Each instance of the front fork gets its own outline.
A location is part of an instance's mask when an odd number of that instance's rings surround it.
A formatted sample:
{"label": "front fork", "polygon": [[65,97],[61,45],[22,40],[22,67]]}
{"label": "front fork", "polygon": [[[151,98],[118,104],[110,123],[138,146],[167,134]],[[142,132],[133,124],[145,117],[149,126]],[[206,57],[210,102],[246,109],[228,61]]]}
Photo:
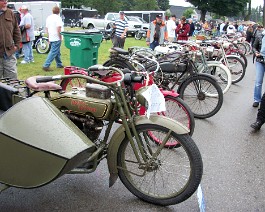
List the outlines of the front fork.
{"label": "front fork", "polygon": [[[169,138],[172,131],[170,130],[160,146],[157,148],[156,152],[152,152],[151,148],[148,147],[148,143],[146,143],[149,153],[151,157],[147,157],[148,154],[144,148],[145,145],[143,140],[139,135],[137,131],[134,123],[134,119],[130,112],[129,108],[126,102],[125,96],[123,92],[122,88],[119,84],[118,86],[118,90],[121,95],[119,97],[115,92],[115,99],[118,99],[118,108],[126,134],[129,140],[130,144],[131,145],[136,158],[139,164],[142,164],[141,160],[143,160],[147,167],[156,159],[167,142]],[[144,137],[147,142],[147,136],[145,132]],[[137,150],[138,148],[140,152],[140,157]],[[134,137],[136,141],[135,143],[134,141]],[[137,143],[137,148],[136,146]]]}

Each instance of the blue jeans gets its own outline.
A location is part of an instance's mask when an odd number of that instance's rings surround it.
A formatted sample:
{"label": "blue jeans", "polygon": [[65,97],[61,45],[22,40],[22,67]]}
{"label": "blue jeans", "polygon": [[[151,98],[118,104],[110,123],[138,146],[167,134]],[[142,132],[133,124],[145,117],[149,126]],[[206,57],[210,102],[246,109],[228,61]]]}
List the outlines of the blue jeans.
{"label": "blue jeans", "polygon": [[150,43],[150,47],[153,51],[155,48],[155,47],[159,45],[159,42],[157,41],[152,41],[154,42]]}
{"label": "blue jeans", "polygon": [[261,101],[262,87],[263,81],[265,70],[265,65],[259,62],[256,62],[256,78],[254,90],[254,102],[259,102]]}
{"label": "blue jeans", "polygon": [[24,56],[24,61],[29,62],[34,60],[32,46],[32,41],[29,42],[25,43],[24,42],[22,49]]}
{"label": "blue jeans", "polygon": [[61,48],[61,40],[57,41],[50,42],[51,46],[50,52],[49,53],[43,66],[43,67],[48,68],[51,64],[54,59],[55,59],[57,66],[58,67],[62,67],[63,65],[61,59],[60,46]]}

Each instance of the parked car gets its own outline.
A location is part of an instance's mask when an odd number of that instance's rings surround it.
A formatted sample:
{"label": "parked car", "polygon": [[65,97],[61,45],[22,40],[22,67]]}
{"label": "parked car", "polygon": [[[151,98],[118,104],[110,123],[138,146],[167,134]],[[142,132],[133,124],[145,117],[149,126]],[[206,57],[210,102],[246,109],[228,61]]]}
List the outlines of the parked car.
{"label": "parked car", "polygon": [[142,27],[142,29],[147,30],[149,27],[149,23],[148,23],[143,19],[141,17],[135,16],[128,16],[126,17],[130,20],[128,21],[132,21],[136,22],[141,23]]}
{"label": "parked car", "polygon": [[[83,23],[82,21],[83,27],[83,28],[92,29],[92,28],[96,28],[100,30],[103,30],[108,29],[109,23],[113,22],[117,19],[119,18],[119,13],[107,13],[104,19],[92,18],[83,18]],[[127,16],[125,16],[125,19],[128,23],[129,27],[127,33],[133,36],[134,36],[137,31],[142,28],[142,24],[138,22],[132,21],[129,20]]]}

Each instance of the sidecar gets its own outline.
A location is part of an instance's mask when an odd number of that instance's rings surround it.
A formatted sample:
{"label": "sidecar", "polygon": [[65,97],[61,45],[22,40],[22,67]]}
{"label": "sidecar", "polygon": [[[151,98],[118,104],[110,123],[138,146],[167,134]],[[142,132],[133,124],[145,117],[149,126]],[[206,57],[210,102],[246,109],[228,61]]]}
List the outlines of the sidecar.
{"label": "sidecar", "polygon": [[16,104],[0,115],[0,183],[10,186],[25,188],[32,188],[44,185],[50,182],[68,172],[82,163],[95,151],[95,145],[63,114],[53,105],[48,100],[38,97],[32,97],[24,100]]}

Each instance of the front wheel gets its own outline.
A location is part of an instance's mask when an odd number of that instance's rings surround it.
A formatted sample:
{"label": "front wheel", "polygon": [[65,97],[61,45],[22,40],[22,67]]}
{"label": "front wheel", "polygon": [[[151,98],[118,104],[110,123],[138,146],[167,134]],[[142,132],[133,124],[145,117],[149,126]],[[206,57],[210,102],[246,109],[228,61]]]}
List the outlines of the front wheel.
{"label": "front wheel", "polygon": [[[236,56],[231,55],[227,55],[226,58],[228,63],[227,65],[231,73],[232,79],[232,84],[238,83],[239,82],[244,78],[246,70],[246,66],[244,64],[241,59]],[[224,58],[221,62],[225,63]]]}
{"label": "front wheel", "polygon": [[[136,152],[140,157],[141,162],[137,160],[135,154],[128,138],[126,137],[122,142],[119,148],[118,153],[117,161],[119,178],[129,191],[139,198],[145,201],[153,204],[166,206],[169,205],[177,204],[186,200],[195,192],[199,185],[202,177],[203,169],[202,159],[198,148],[195,143],[189,135],[179,135],[162,126],[154,124],[144,124],[136,126],[137,133],[142,141],[143,155],[139,152],[139,148],[136,148]],[[172,140],[178,140],[180,147],[172,149],[162,147],[161,152],[157,151],[160,145],[155,144],[149,134],[155,135],[160,140],[165,140],[169,142]],[[133,143],[137,146],[135,139],[133,136]]]}
{"label": "front wheel", "polygon": [[201,119],[208,118],[216,114],[220,109],[222,105],[223,101],[223,96],[222,89],[214,79],[210,76],[199,74],[188,77],[180,86],[179,91],[180,96],[189,107],[194,114],[194,118],[199,118]]}
{"label": "front wheel", "polygon": [[49,42],[47,38],[41,38],[37,41],[36,45],[36,49],[37,53],[42,54],[47,54],[50,50],[51,47]]}
{"label": "front wheel", "polygon": [[201,73],[205,73],[210,75],[214,77],[217,82],[220,86],[223,92],[223,94],[227,93],[232,83],[232,78],[230,70],[224,65],[223,64],[219,64],[211,63],[210,60],[207,64],[207,66],[203,66],[200,71]]}
{"label": "front wheel", "polygon": [[134,37],[135,37],[136,40],[141,40],[142,38],[142,36],[140,32],[136,32]]}

